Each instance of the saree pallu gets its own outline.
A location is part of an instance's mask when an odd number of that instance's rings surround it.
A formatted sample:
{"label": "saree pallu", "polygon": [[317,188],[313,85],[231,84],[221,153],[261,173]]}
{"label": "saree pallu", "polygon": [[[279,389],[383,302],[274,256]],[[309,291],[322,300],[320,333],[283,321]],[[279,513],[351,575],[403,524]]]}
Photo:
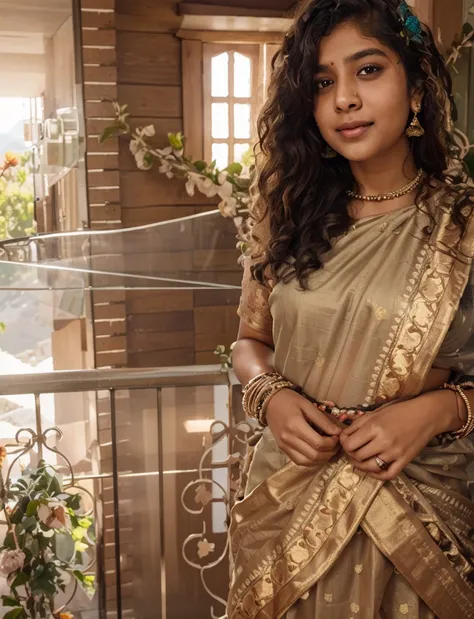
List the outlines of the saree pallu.
{"label": "saree pallu", "polygon": [[[385,484],[355,470],[342,453],[328,464],[307,468],[294,465],[279,449],[268,428],[248,454],[245,497],[232,508],[230,538],[233,573],[228,605],[228,619],[393,619],[465,619],[474,617],[474,506],[468,494],[467,469],[474,460],[474,445],[470,438],[443,446],[435,440],[395,479]],[[264,290],[243,291],[242,319],[255,327],[272,321],[276,369],[316,399],[336,401],[340,406],[387,402],[421,394],[429,370],[451,360],[450,370],[466,371],[458,361],[460,342],[452,327],[470,279],[474,241],[474,224],[472,217],[463,236],[452,223],[450,211],[434,200],[430,204],[436,223],[427,241],[420,232],[428,221],[418,209],[410,208],[362,221],[359,231],[336,242],[323,271],[315,273],[308,292],[299,291],[296,285],[278,284],[266,298]]]}

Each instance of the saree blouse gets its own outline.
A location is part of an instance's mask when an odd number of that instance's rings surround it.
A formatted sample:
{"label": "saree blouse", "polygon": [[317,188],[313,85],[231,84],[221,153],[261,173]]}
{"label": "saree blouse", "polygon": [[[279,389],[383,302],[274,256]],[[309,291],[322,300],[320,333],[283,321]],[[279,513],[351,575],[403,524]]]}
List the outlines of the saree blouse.
{"label": "saree blouse", "polygon": [[[334,400],[341,406],[356,406],[364,403],[373,404],[378,382],[377,372],[383,361],[382,356],[389,351],[399,323],[411,304],[418,302],[412,295],[415,280],[425,255],[429,241],[422,230],[431,223],[428,215],[414,205],[384,214],[362,219],[343,236],[334,240],[332,248],[326,255],[323,268],[309,275],[307,291],[302,290],[295,278],[287,283],[279,282],[272,288],[260,284],[251,277],[251,258],[245,257],[241,298],[238,313],[244,323],[256,330],[273,337],[276,370],[290,380],[298,384],[312,397],[322,400]],[[468,282],[452,322],[432,367],[451,370],[456,377],[474,375],[474,269]],[[401,353],[395,362],[406,363]],[[413,326],[413,341],[417,339],[416,325]],[[386,394],[387,399],[397,396],[394,391]]]}

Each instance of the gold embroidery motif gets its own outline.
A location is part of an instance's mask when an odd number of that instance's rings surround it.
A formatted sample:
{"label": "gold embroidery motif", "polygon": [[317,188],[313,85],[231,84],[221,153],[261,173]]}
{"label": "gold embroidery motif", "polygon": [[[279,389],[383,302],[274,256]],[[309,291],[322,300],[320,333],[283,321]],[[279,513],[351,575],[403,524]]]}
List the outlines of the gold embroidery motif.
{"label": "gold embroidery motif", "polygon": [[403,615],[407,615],[409,611],[409,609],[408,604],[404,603],[406,604],[401,604],[399,608],[399,612]]}
{"label": "gold embroidery motif", "polygon": [[327,602],[332,602],[333,600],[333,594],[331,593],[325,593],[324,596],[324,600]]}
{"label": "gold embroidery motif", "polygon": [[363,565],[359,564],[355,566],[354,569],[357,574],[360,574],[363,570]]}
{"label": "gold embroidery motif", "polygon": [[356,614],[358,613],[360,609],[359,605],[355,603],[351,603],[351,612],[352,612]]}
{"label": "gold embroidery motif", "polygon": [[382,306],[380,306],[376,303],[374,301],[368,300],[367,301],[372,308],[373,308],[375,316],[378,321],[381,321],[386,318],[387,313],[387,309]]}
{"label": "gold embroidery motif", "polygon": [[320,352],[318,352],[315,360],[315,364],[317,367],[321,367],[324,365],[325,361],[325,357],[322,356]]}

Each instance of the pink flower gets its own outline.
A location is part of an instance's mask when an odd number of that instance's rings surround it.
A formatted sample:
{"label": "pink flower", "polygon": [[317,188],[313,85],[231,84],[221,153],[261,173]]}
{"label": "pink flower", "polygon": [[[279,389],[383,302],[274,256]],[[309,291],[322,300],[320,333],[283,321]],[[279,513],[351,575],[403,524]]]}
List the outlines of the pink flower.
{"label": "pink flower", "polygon": [[69,520],[65,507],[61,503],[50,502],[48,505],[42,504],[38,507],[37,514],[38,519],[45,525],[50,528],[57,529],[61,529],[68,526]]}
{"label": "pink flower", "polygon": [[11,573],[18,570],[23,568],[26,556],[21,550],[17,549],[15,550],[7,550],[0,554],[0,573],[5,576],[7,576]]}

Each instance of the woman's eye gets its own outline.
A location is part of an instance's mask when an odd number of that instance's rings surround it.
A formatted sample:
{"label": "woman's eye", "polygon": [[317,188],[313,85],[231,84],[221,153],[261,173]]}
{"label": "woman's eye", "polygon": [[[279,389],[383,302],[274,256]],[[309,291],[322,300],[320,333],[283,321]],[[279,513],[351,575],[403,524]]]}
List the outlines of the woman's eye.
{"label": "woman's eye", "polygon": [[322,90],[326,88],[332,83],[331,80],[325,79],[323,80],[319,80],[316,85],[318,90]]}
{"label": "woman's eye", "polygon": [[374,74],[382,70],[380,67],[374,65],[370,65],[365,67],[364,67],[360,70],[359,74],[369,75]]}

